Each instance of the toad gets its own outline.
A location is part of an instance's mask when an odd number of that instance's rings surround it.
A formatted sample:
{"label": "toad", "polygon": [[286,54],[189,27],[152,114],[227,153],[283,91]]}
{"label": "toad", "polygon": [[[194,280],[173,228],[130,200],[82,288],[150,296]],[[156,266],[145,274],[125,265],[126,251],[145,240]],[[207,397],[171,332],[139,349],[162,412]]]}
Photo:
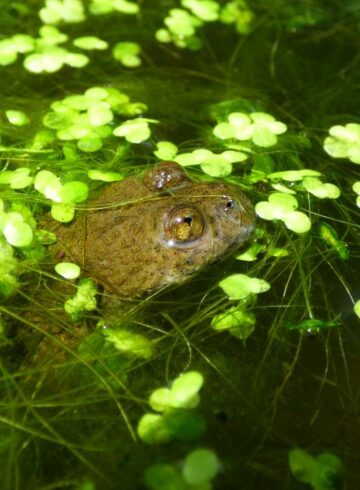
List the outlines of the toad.
{"label": "toad", "polygon": [[181,166],[174,162],[163,161],[144,173],[107,186],[101,192],[98,197],[90,202],[87,211],[80,214],[75,221],[68,225],[57,224],[55,229],[58,239],[55,251],[58,258],[78,263],[84,272],[103,286],[105,291],[126,299],[131,299],[146,295],[172,284],[182,283],[209,264],[227,255],[246,241],[254,228],[255,216],[253,206],[245,195],[234,185],[219,182],[209,183],[195,181],[188,177]]}

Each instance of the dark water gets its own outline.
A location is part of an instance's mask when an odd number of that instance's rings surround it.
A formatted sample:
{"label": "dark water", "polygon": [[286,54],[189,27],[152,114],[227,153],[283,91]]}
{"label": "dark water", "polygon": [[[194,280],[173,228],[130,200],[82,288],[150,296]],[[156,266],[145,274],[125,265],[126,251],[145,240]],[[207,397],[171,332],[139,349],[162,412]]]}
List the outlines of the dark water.
{"label": "dark water", "polygon": [[[311,486],[295,479],[289,471],[288,452],[298,446],[313,455],[328,451],[338,456],[345,466],[344,480],[335,485],[315,487],[357,489],[360,481],[359,369],[359,321],[353,312],[353,301],[359,299],[359,218],[351,185],[360,178],[358,166],[344,159],[332,159],[321,147],[331,125],[358,123],[360,11],[356,1],[248,1],[255,17],[248,34],[240,36],[233,27],[211,22],[201,30],[202,50],[193,51],[155,42],[154,35],[168,11],[179,3],[171,0],[140,2],[141,16],[105,15],[91,18],[80,24],[58,26],[72,38],[91,33],[113,43],[126,40],[137,41],[143,48],[143,64],[134,70],[121,66],[100,52],[90,52],[91,64],[81,69],[66,67],[56,73],[32,75],[19,62],[0,68],[1,122],[2,145],[14,148],[1,153],[1,164],[12,169],[22,166],[52,170],[70,180],[83,179],[88,167],[114,162],[106,168],[132,174],[155,162],[153,151],[158,141],[167,140],[178,144],[182,152],[202,147],[218,152],[225,150],[210,132],[218,115],[244,110],[269,112],[290,128],[274,148],[257,149],[245,165],[238,165],[227,181],[240,184],[254,204],[265,199],[272,190],[268,182],[250,182],[251,169],[270,157],[273,171],[308,168],[322,172],[324,181],[337,184],[343,193],[338,200],[321,200],[298,193],[300,210],[311,211],[312,230],[299,236],[278,223],[258,219],[257,226],[270,234],[267,246],[285,247],[291,254],[278,260],[262,253],[256,262],[240,262],[231,257],[210,267],[185,285],[175,287],[122,309],[116,322],[150,339],[156,346],[155,354],[147,360],[124,354],[106,345],[93,334],[102,310],[87,313],[76,325],[61,310],[65,293],[52,292],[53,257],[16,251],[22,273],[18,290],[0,304],[4,330],[1,340],[1,367],[0,440],[2,489],[143,489],[145,468],[160,461],[180,465],[187,453],[200,446],[214,450],[221,461],[221,471],[212,484],[214,489],[305,489]],[[111,136],[97,153],[80,153],[73,163],[63,163],[63,141],[50,144],[51,153],[15,152],[28,147],[52,101],[94,86],[113,86],[149,107],[145,116],[159,120],[149,140],[138,145],[123,145],[119,153],[119,141]],[[205,378],[199,410],[208,428],[198,440],[147,446],[136,437],[136,425],[148,408],[148,397],[154,389],[169,385],[180,373],[197,369]],[[247,308],[256,316],[256,328],[245,343],[226,332],[216,333],[210,326],[212,317],[233,305],[217,285],[220,279],[236,272],[268,280],[272,289],[250,301]],[[35,35],[40,23],[37,13],[42,1],[3,3],[1,29],[4,38],[19,32]],[[10,191],[8,186],[0,185],[3,200],[27,202],[39,224],[50,207],[34,190]],[[319,238],[319,222],[330,223],[349,250],[349,260],[343,260]],[[23,128],[10,127],[2,113],[11,106],[31,114],[32,124]],[[338,324],[311,333],[288,328],[311,318]],[[91,349],[81,351],[82,332],[91,335]],[[197,179],[208,179],[197,166],[188,170]],[[45,355],[39,353],[39,346],[45,336],[45,345]],[[91,192],[96,192],[99,184],[89,183]]]}

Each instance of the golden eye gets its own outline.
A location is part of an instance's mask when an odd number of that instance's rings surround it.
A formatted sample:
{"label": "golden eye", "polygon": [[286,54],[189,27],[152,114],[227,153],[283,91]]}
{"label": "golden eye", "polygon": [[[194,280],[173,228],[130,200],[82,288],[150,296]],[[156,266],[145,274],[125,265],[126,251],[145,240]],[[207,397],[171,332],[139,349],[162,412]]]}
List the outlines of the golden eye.
{"label": "golden eye", "polygon": [[198,210],[189,206],[184,206],[180,207],[177,207],[171,210],[168,214],[165,223],[165,236],[168,241],[181,242],[190,242],[196,240],[201,236],[204,229],[204,222],[203,218]]}

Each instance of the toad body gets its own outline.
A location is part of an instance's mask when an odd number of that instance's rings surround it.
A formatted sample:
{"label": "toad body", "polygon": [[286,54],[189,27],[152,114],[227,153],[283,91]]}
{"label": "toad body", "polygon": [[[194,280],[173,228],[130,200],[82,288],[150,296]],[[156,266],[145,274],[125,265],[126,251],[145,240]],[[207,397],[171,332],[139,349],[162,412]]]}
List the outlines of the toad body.
{"label": "toad body", "polygon": [[161,162],[143,174],[128,178],[120,182],[107,185],[71,225],[58,225],[55,229],[58,239],[55,252],[61,260],[70,260],[80,265],[85,273],[103,286],[105,291],[127,299],[143,296],[172,284],[181,283],[209,264],[228,254],[246,241],[254,227],[255,215],[250,201],[236,186],[223,183],[206,183],[194,181],[187,176],[181,166],[174,162]]}

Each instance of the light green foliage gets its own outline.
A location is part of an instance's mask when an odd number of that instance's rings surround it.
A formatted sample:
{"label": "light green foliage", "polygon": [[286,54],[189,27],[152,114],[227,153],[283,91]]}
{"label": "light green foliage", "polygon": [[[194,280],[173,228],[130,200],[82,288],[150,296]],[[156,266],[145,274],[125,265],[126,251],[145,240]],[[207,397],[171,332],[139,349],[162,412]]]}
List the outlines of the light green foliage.
{"label": "light green foliage", "polygon": [[329,131],[330,136],[327,137],[324,142],[324,149],[329,155],[335,158],[348,158],[352,163],[360,164],[360,124],[350,123],[343,126],[337,125],[330,128]]}
{"label": "light green foliage", "polygon": [[[14,256],[14,251],[12,247],[6,242],[4,238],[0,236],[0,298],[6,297],[12,294],[16,290],[18,286],[17,275],[18,264],[16,259]],[[2,219],[0,214],[0,224]]]}
{"label": "light green foliage", "polygon": [[240,151],[228,150],[218,154],[216,154],[209,150],[205,149],[197,149],[192,152],[180,154],[172,158],[182,166],[200,165],[200,166],[204,173],[214,177],[224,177],[230,175],[232,171],[232,163],[242,162],[248,158],[246,154]]}
{"label": "light green foliage", "polygon": [[319,234],[321,238],[326,244],[330,248],[343,260],[349,259],[349,251],[347,247],[346,243],[340,240],[335,230],[327,223],[320,223],[319,228]]}
{"label": "light green foliage", "polygon": [[177,465],[167,464],[163,463],[159,464],[155,464],[148,468],[145,474],[145,483],[147,487],[152,490],[211,490],[212,487],[211,482],[218,472],[220,468],[220,463],[216,454],[211,450],[204,448],[199,448],[190,452],[186,457],[181,468]]}
{"label": "light green foliage", "polygon": [[176,8],[169,10],[168,16],[163,20],[166,28],[162,28],[157,31],[155,35],[157,40],[160,42],[166,43],[173,42],[178,48],[187,48],[195,50],[200,48],[202,45],[200,38],[196,36],[196,29],[203,25],[203,21],[197,17],[191,14],[187,10]]}
{"label": "light green foliage", "polygon": [[120,173],[116,172],[97,170],[98,169],[93,169],[88,171],[88,178],[92,180],[96,180],[106,182],[113,182],[120,181],[124,179],[124,175]]}
{"label": "light green foliage", "polygon": [[215,316],[211,321],[211,325],[214,330],[219,331],[228,330],[230,334],[244,341],[254,332],[256,319],[254,315],[246,310],[242,304],[239,305],[231,307],[224,312]]}
{"label": "light green foliage", "polygon": [[253,112],[248,114],[241,112],[236,112],[229,114],[227,122],[221,122],[214,127],[213,134],[217,137],[223,140],[236,139],[234,140],[245,141],[251,140],[256,145],[262,147],[270,147],[275,145],[278,141],[277,136],[287,131],[287,126],[283,123],[275,120],[273,116],[269,114],[261,112]]}
{"label": "light green foliage", "polygon": [[301,449],[294,449],[289,452],[289,464],[290,470],[294,477],[301,482],[310,484],[313,490],[334,490],[336,482],[343,474],[344,470],[342,462],[336,455],[329,453],[322,453],[316,458],[312,456],[307,452]]}
{"label": "light green foliage", "polygon": [[86,200],[88,196],[88,187],[85,183],[78,181],[69,182],[63,185],[58,177],[51,172],[43,170],[37,173],[34,183],[35,189],[53,202],[51,209],[51,215],[56,220],[65,223],[70,221],[74,218],[75,208],[74,204]]}
{"label": "light green foliage", "polygon": [[5,170],[0,173],[0,184],[7,184],[13,189],[23,189],[31,185],[33,181],[33,177],[30,176],[30,169],[26,167],[20,167],[13,171],[9,170]]}
{"label": "light green foliage", "polygon": [[137,118],[130,120],[128,120],[116,127],[113,131],[114,136],[124,137],[128,142],[138,144],[143,142],[147,140],[151,135],[151,131],[149,125],[151,123],[158,123],[158,121],[156,120],[145,118]]}
{"label": "light green foliage", "polygon": [[236,256],[236,259],[239,260],[247,262],[251,262],[257,260],[257,255],[262,252],[266,251],[266,245],[260,243],[254,242],[244,252]]}
{"label": "light green foliage", "polygon": [[340,195],[340,189],[336,185],[329,183],[323,183],[316,177],[304,177],[302,184],[303,186],[308,192],[321,199],[328,198],[333,199],[337,199]]}
{"label": "light green foliage", "polygon": [[65,311],[69,314],[74,321],[78,320],[81,316],[83,312],[87,311],[91,311],[95,309],[97,305],[96,300],[97,288],[94,282],[90,279],[85,278],[80,281],[77,287],[77,291],[75,295],[71,298],[66,301],[64,307]]}
{"label": "light green foliage", "polygon": [[125,0],[91,0],[91,3],[89,7],[89,11],[93,14],[98,15],[110,13],[115,11],[126,14],[137,14],[139,11],[139,7],[136,3]]}
{"label": "light green foliage", "polygon": [[298,203],[295,197],[291,195],[282,193],[271,193],[267,201],[258,202],[255,207],[256,212],[262,219],[269,220],[279,220],[283,221],[287,228],[299,234],[309,231],[311,227],[311,223],[308,217],[304,213],[296,211]]}
{"label": "light green foliage", "polygon": [[353,191],[357,194],[356,203],[357,207],[359,207],[360,209],[360,181],[358,181],[354,183],[352,187]]}
{"label": "light green foliage", "polygon": [[155,464],[151,466],[146,470],[145,475],[145,481],[146,487],[152,490],[190,490],[188,485],[184,481],[180,471],[175,465],[161,463],[159,464]]}
{"label": "light green foliage", "polygon": [[104,50],[108,48],[108,43],[105,41],[95,36],[85,36],[74,39],[73,44],[77,47],[81,49],[88,50]]}
{"label": "light green foliage", "polygon": [[10,124],[17,126],[23,126],[29,124],[30,120],[24,112],[16,110],[10,110],[10,109],[5,111],[5,114]]}
{"label": "light green foliage", "polygon": [[220,463],[215,453],[208,449],[200,448],[189,453],[185,459],[182,470],[182,474],[184,479],[189,485],[198,486],[204,485],[210,482],[217,474],[220,468]]}
{"label": "light green foliage", "polygon": [[198,406],[200,399],[198,393],[203,384],[203,377],[198,371],[190,371],[175,379],[170,389],[162,388],[155,390],[151,395],[149,399],[149,404],[154,410],[162,412],[170,408],[182,408],[191,409]]}
{"label": "light green foliage", "polygon": [[359,319],[360,319],[360,298],[359,300],[355,302],[354,307],[354,312]]}
{"label": "light green foliage", "polygon": [[[66,141],[77,140],[77,147],[84,152],[93,152],[99,150],[103,144],[103,140],[112,134],[112,123],[116,115],[127,116],[138,115],[146,110],[146,105],[139,103],[132,103],[127,95],[114,88],[93,87],[88,89],[81,95],[70,95],[61,100],[53,102],[51,106],[52,111],[48,112],[43,119],[43,125],[56,132],[56,136],[59,140]],[[136,118],[132,120],[125,121],[124,126],[119,131],[127,134],[129,140],[137,140],[149,135],[148,123],[154,120]]]}
{"label": "light green foliage", "polygon": [[176,145],[171,142],[167,141],[161,141],[156,144],[157,151],[155,149],[154,154],[161,160],[171,160],[176,156],[178,149]]}
{"label": "light green foliage", "polygon": [[244,274],[233,274],[220,281],[219,285],[228,296],[232,300],[242,300],[254,294],[259,294],[268,291],[270,288],[270,284],[265,281],[266,280],[256,278],[252,278]]}
{"label": "light green foliage", "polygon": [[200,400],[198,393],[203,384],[203,377],[198,371],[192,371],[182,375],[175,379],[171,387],[156,389],[150,396],[149,403],[153,410],[163,413],[161,415],[157,414],[149,413],[144,414],[140,420],[137,429],[140,438],[145,442],[149,444],[153,444],[167,442],[174,438],[180,440],[192,440],[198,437],[203,431],[205,427],[203,419],[191,410],[197,407]]}
{"label": "light green foliage", "polygon": [[13,203],[11,207],[6,212],[4,209],[0,211],[0,232],[2,233],[9,245],[19,248],[29,247],[32,244],[36,222],[29,208],[20,203]]}
{"label": "light green foliage", "polygon": [[74,204],[68,203],[67,204],[63,204],[59,203],[60,204],[53,204],[51,207],[51,215],[53,219],[62,223],[67,223],[73,220],[75,213],[75,208]]}
{"label": "light green foliage", "polygon": [[34,182],[35,189],[49,199],[54,202],[51,208],[51,215],[56,220],[65,223],[70,221],[73,219],[75,210],[75,204],[87,200],[89,190],[86,183],[79,181],[72,181],[62,184],[59,178],[53,173],[49,171],[43,170],[36,174]]}
{"label": "light green foliage", "polygon": [[141,58],[139,56],[141,52],[141,48],[139,44],[134,42],[118,42],[114,47],[112,52],[114,59],[118,61],[122,64],[127,67],[135,67],[140,66],[141,62]]}
{"label": "light green foliage", "polygon": [[191,13],[200,19],[205,22],[209,22],[217,20],[219,16],[219,11],[220,5],[216,1],[212,0],[181,0],[181,5],[191,11]]}
{"label": "light green foliage", "polygon": [[61,276],[66,279],[70,280],[77,279],[80,275],[80,271],[81,273],[80,267],[76,264],[68,262],[62,262],[55,265],[55,271]]}
{"label": "light green foliage", "polygon": [[84,7],[81,0],[45,0],[45,5],[39,12],[40,19],[46,24],[57,24],[61,22],[70,23],[76,23],[85,21],[85,16]]}
{"label": "light green foliage", "polygon": [[102,331],[107,341],[112,343],[115,347],[117,349],[122,352],[134,355],[135,356],[146,359],[150,358],[153,354],[154,350],[152,342],[142,335],[136,334],[128,330],[122,328],[116,329],[112,329],[106,328]]}
{"label": "light green foliage", "polygon": [[317,177],[322,176],[320,172],[310,169],[303,169],[301,170],[291,170],[275,172],[268,174],[267,178],[272,181],[282,180],[290,182],[294,182],[301,181],[306,177]]}
{"label": "light green foliage", "polygon": [[250,32],[252,23],[254,19],[254,14],[250,9],[245,1],[241,0],[229,1],[221,10],[219,19],[222,23],[229,24],[235,24],[237,32],[241,34],[246,34]]}
{"label": "light green foliage", "polygon": [[11,64],[17,60],[18,53],[25,53],[33,51],[35,47],[35,39],[31,36],[26,35],[22,34],[17,34],[12,37],[0,40],[0,66],[5,66]]}
{"label": "light green foliage", "polygon": [[35,52],[26,56],[24,60],[24,67],[29,71],[35,73],[53,73],[61,69],[65,64],[79,69],[89,63],[89,58],[83,54],[73,53],[64,48],[59,47],[58,44],[62,44],[68,40],[68,36],[62,33],[54,26],[48,25],[44,25],[39,30],[40,37],[35,40]]}

